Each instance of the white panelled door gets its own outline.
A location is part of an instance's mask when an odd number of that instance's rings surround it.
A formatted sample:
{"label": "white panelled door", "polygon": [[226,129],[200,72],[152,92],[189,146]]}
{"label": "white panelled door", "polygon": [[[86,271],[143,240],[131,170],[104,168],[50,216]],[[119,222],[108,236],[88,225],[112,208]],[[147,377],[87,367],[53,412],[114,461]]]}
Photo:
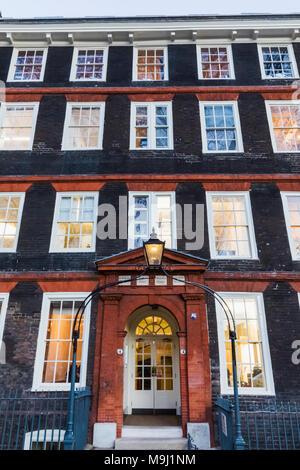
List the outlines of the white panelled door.
{"label": "white panelled door", "polygon": [[136,337],[132,345],[134,365],[132,362],[132,390],[131,394],[132,400],[132,409],[151,409],[155,410],[164,409],[174,409],[178,408],[179,394],[178,380],[177,347],[172,336],[171,329],[166,321],[160,317],[154,316],[150,316],[142,320],[137,328],[137,333],[142,332],[141,336]]}

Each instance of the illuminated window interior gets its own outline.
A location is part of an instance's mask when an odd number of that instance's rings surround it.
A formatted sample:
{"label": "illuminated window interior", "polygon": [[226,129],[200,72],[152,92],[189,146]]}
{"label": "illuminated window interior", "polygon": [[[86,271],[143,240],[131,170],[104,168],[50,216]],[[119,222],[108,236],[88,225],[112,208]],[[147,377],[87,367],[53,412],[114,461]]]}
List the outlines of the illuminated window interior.
{"label": "illuminated window interior", "polygon": [[20,204],[20,197],[6,195],[8,196],[1,196],[0,199],[0,248],[7,249],[12,249],[14,245],[18,225]]}
{"label": "illuminated window interior", "polygon": [[136,335],[172,335],[172,331],[171,328],[167,322],[167,321],[160,317],[156,316],[148,316],[139,322],[139,323],[136,329]]}
{"label": "illuminated window interior", "polygon": [[[72,341],[72,330],[74,318],[78,309],[82,301],[51,301],[48,323],[45,352],[43,376],[43,383],[70,383],[70,378],[73,352]],[[76,382],[79,382],[81,361],[83,338],[83,325],[84,321],[81,322],[77,351],[76,374]]]}
{"label": "illuminated window interior", "polygon": [[35,106],[28,104],[30,105],[7,105],[3,107],[3,111],[1,129],[0,148],[11,150],[26,150],[30,149],[31,143],[31,138]]}
{"label": "illuminated window interior", "polygon": [[[244,388],[265,388],[265,377],[263,359],[262,342],[258,314],[259,316],[257,301],[255,297],[236,297],[229,299],[225,299],[235,319],[237,336],[236,347],[237,368],[238,378],[238,386]],[[231,341],[229,335],[229,326],[224,316],[224,326],[227,373],[227,382],[229,387],[233,387],[233,377],[232,362]]]}
{"label": "illuminated window interior", "polygon": [[86,195],[88,196],[77,195],[79,196],[63,196],[60,201],[59,216],[57,227],[57,231],[55,243],[55,248],[60,250],[67,249],[90,249],[92,246],[92,238],[94,222],[94,196]]}

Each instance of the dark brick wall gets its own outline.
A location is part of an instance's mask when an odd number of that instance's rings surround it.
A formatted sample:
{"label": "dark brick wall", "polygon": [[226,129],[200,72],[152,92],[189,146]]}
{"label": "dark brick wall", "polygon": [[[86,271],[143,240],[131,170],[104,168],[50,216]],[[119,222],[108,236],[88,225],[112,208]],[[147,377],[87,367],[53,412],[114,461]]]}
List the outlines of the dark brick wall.
{"label": "dark brick wall", "polygon": [[[16,253],[0,253],[1,271],[50,270],[78,270],[95,269],[94,263],[95,259],[109,256],[113,254],[127,250],[127,241],[119,238],[119,196],[128,196],[128,191],[125,183],[105,183],[99,194],[99,204],[111,204],[116,210],[116,229],[117,239],[96,239],[96,251],[89,253],[49,253],[56,194],[54,188],[49,183],[34,183],[26,193],[17,249]],[[220,271],[298,271],[300,267],[300,261],[292,261],[280,193],[275,183],[251,183],[250,197],[255,234],[258,253],[258,260],[211,260],[209,269]],[[193,209],[192,228],[195,232],[196,212],[196,204],[204,205],[204,222],[201,218],[199,224],[204,224],[204,243],[201,249],[193,249],[189,251],[185,245],[192,240],[185,239],[183,227],[182,239],[178,238],[178,249],[206,259],[210,258],[205,191],[201,183],[179,183],[176,190],[176,201],[181,207],[183,212],[184,204],[191,204]],[[107,217],[106,213],[99,218],[98,222]]]}
{"label": "dark brick wall", "polygon": [[[169,80],[160,82],[159,86],[180,85],[220,86],[231,85],[258,85],[263,84],[278,85],[291,83],[293,79],[274,80],[262,80],[259,63],[257,43],[232,43],[232,50],[235,74],[235,79],[225,80],[198,80],[196,49],[196,45],[192,44],[185,45],[173,44],[168,46]],[[79,82],[83,87],[129,86],[144,86],[144,82],[132,82],[133,46],[110,46],[108,56],[107,80],[103,82]],[[43,86],[78,86],[78,82],[69,82],[73,52],[73,46],[60,47],[49,45]],[[13,47],[2,47],[0,53],[0,80],[6,82]],[[40,82],[25,83],[21,82],[10,82],[7,86],[20,87],[26,86],[35,87],[41,86]],[[293,44],[296,59],[299,67],[300,58],[299,43]],[[147,82],[147,86],[157,86],[157,82]]]}
{"label": "dark brick wall", "polygon": [[47,95],[42,97],[39,107],[33,147],[33,153],[38,152],[40,159],[45,152],[46,154],[46,158],[49,159],[49,152],[53,154],[57,151],[61,150],[62,141],[66,107],[66,98],[62,95]]}
{"label": "dark brick wall", "polygon": [[201,134],[198,101],[194,95],[178,94],[173,97],[173,122],[174,150],[129,150],[130,122],[130,101],[126,95],[113,95],[108,98],[106,104],[103,143],[103,150],[61,151],[66,105],[65,97],[56,95],[44,96],[40,104],[34,140],[33,151],[0,151],[0,175],[85,174],[101,174],[118,173],[131,174],[142,173],[146,174],[165,173],[179,174],[244,173],[291,173],[298,174],[300,170],[300,160],[293,154],[276,154],[272,151],[270,134],[264,102],[260,94],[240,94],[238,103],[244,147],[244,153],[236,154],[202,154]]}
{"label": "dark brick wall", "polygon": [[24,283],[17,284],[15,288],[11,291],[9,301],[5,324],[3,339],[6,347],[6,364],[1,364],[1,383],[4,388],[15,388],[17,387],[27,389],[32,386],[33,371],[36,352],[36,348],[39,326],[42,298],[42,292],[37,283]]}

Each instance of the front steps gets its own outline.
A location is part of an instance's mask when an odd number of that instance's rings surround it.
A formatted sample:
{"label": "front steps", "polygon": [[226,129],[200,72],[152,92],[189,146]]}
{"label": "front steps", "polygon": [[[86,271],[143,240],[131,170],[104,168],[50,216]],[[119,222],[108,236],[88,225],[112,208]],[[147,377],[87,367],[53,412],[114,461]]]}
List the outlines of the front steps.
{"label": "front steps", "polygon": [[128,426],[123,426],[122,431],[122,438],[116,439],[115,444],[115,450],[168,450],[170,449],[175,450],[188,450],[188,441],[182,437],[182,430],[181,426],[134,426],[130,425]]}
{"label": "front steps", "polygon": [[165,438],[183,438],[182,427],[180,426],[141,426],[125,425],[122,429],[122,438],[158,438],[156,439]]}
{"label": "front steps", "polygon": [[[116,438],[116,423],[95,423],[94,427],[93,446],[94,449],[137,450],[188,450],[188,439],[183,437],[182,426],[163,425],[157,426],[126,425],[122,427],[122,438]],[[192,448],[207,450],[211,449],[210,444],[209,423],[187,423],[187,430],[188,436],[191,441]]]}
{"label": "front steps", "polygon": [[124,438],[116,439],[115,446],[115,450],[188,450],[188,440],[183,438],[153,438]]}

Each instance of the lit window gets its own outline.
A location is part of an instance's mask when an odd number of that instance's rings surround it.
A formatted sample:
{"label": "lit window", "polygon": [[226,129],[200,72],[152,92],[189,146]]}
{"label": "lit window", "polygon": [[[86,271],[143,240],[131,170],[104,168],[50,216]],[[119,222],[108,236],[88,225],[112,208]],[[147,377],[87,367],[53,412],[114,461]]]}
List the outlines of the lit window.
{"label": "lit window", "polygon": [[45,66],[46,62],[47,53],[47,49],[39,48],[41,49],[16,49],[16,47],[13,51],[10,68],[7,81],[42,81],[44,77]]}
{"label": "lit window", "polygon": [[132,103],[131,116],[131,149],[155,149],[159,150],[170,149],[173,147],[172,131],[172,124],[171,103],[156,102],[154,103]]}
{"label": "lit window", "polygon": [[248,193],[213,193],[207,192],[207,206],[209,227],[211,256],[214,258],[257,258],[255,239],[252,219],[250,202]]}
{"label": "lit window", "polygon": [[234,79],[233,62],[232,60],[231,47],[227,46],[214,46],[210,47],[206,46],[198,46],[198,63],[199,79]]}
{"label": "lit window", "polygon": [[138,248],[143,246],[143,242],[148,240],[153,227],[161,241],[165,241],[166,248],[176,248],[176,231],[175,222],[176,218],[175,203],[175,193],[161,193],[139,192],[137,193],[129,193],[129,249]]}
{"label": "lit window", "polygon": [[171,328],[167,322],[163,318],[155,316],[148,316],[139,322],[138,326],[137,326],[135,334],[138,336],[147,335],[172,335],[172,331]]}
{"label": "lit window", "polygon": [[1,118],[0,137],[0,150],[32,150],[35,127],[39,103],[14,104],[2,103],[0,113]]}
{"label": "lit window", "polygon": [[[84,294],[69,293],[58,296],[55,294],[45,294],[43,301],[39,336],[37,348],[37,354],[34,375],[34,383],[33,388],[58,389],[68,389],[70,382],[73,350],[72,341],[72,332],[75,316],[86,295]],[[89,318],[90,310],[88,305],[81,320],[77,349],[76,375],[75,380],[80,386],[85,386]]]}
{"label": "lit window", "polygon": [[134,58],[133,81],[160,81],[168,79],[167,74],[167,48],[134,48]]}
{"label": "lit window", "polygon": [[204,153],[233,152],[242,152],[243,150],[241,133],[238,113],[237,102],[225,102],[221,103],[211,102],[200,102],[201,132],[202,130],[203,150]]}
{"label": "lit window", "polygon": [[282,198],[284,211],[286,224],[289,240],[290,247],[293,259],[298,260],[300,259],[300,193],[294,192],[289,193],[281,192]]}
{"label": "lit window", "polygon": [[67,108],[63,141],[62,148],[70,150],[95,149],[102,149],[102,143],[104,123],[104,103],[75,103],[77,104],[68,103]]}
{"label": "lit window", "polygon": [[21,218],[24,200],[24,193],[0,193],[0,252],[7,251],[12,252],[16,251]]}
{"label": "lit window", "polygon": [[266,104],[274,152],[300,152],[300,102],[266,102]]}
{"label": "lit window", "polygon": [[[261,394],[274,393],[274,389],[265,318],[262,294],[251,293],[251,294],[220,293],[226,302],[233,315],[235,321],[237,338],[236,343],[236,356],[239,393],[250,394]],[[233,375],[232,360],[231,341],[229,335],[229,327],[225,314],[217,301],[216,304],[218,326],[219,348],[221,375],[221,393],[233,393]]]}
{"label": "lit window", "polygon": [[98,193],[58,193],[57,198],[54,219],[50,251],[54,252],[69,251],[93,251],[95,248],[95,237],[96,219],[97,215],[96,210],[98,199]]}
{"label": "lit window", "polygon": [[267,79],[282,78],[293,78],[298,77],[298,73],[296,64],[292,45],[280,45],[264,46],[260,45],[258,46],[260,62],[261,66],[262,78]]}
{"label": "lit window", "polygon": [[106,75],[107,63],[108,47],[101,47],[99,48],[90,48],[86,49],[82,48],[74,48],[73,59],[73,64],[72,62],[70,81],[106,81]]}

